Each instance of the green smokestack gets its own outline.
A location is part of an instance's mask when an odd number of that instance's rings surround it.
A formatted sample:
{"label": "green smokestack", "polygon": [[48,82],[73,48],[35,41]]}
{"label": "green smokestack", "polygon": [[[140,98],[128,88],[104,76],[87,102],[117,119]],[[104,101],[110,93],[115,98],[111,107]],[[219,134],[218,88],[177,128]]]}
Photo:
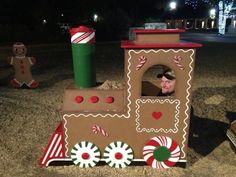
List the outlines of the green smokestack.
{"label": "green smokestack", "polygon": [[78,28],[74,28],[70,29],[71,36],[73,64],[74,70],[74,78],[76,87],[81,88],[87,88],[96,86],[96,75],[95,62],[93,59],[94,52],[95,48],[94,44],[95,42],[95,30],[92,29],[84,26],[79,26]]}

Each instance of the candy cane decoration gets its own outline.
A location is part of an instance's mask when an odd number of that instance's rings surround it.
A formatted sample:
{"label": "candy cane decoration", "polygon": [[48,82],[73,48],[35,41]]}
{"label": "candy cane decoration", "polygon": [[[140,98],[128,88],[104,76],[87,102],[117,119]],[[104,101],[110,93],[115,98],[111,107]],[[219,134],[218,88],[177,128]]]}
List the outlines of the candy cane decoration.
{"label": "candy cane decoration", "polygon": [[103,136],[110,136],[108,134],[104,129],[97,125],[94,125],[92,128],[93,133],[95,134],[102,133]]}
{"label": "candy cane decoration", "polygon": [[136,66],[136,70],[140,70],[142,66],[146,63],[147,60],[148,59],[143,56],[142,55],[139,59],[140,63]]}
{"label": "candy cane decoration", "polygon": [[179,62],[183,59],[179,56],[174,56],[173,60],[176,65],[178,66],[180,70],[184,70],[184,66]]}

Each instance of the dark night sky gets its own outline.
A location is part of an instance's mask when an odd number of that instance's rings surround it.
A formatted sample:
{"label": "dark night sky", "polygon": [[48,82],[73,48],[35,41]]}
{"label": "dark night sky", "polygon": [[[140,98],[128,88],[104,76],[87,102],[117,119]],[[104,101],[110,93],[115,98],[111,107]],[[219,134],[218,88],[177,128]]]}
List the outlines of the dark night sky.
{"label": "dark night sky", "polygon": [[[178,5],[176,10],[171,12],[168,8],[169,0],[66,0],[0,0],[0,42],[21,40],[30,41],[54,41],[68,39],[68,30],[65,34],[61,32],[58,23],[68,23],[72,27],[80,25],[87,25],[96,29],[96,37],[99,39],[111,40],[123,38],[127,33],[129,27],[137,26],[141,26],[148,21],[164,21],[165,19],[176,18],[184,18],[203,17],[207,15],[208,11],[204,6],[200,7],[196,10],[184,5],[184,0],[178,0]],[[96,24],[92,18],[94,13],[98,14],[100,20]],[[46,20],[46,24],[42,24],[44,19]]]}
{"label": "dark night sky", "polygon": [[[169,12],[167,8],[169,1],[165,0],[72,0],[68,1],[48,0],[0,0],[0,7],[1,23],[7,23],[11,22],[18,23],[37,23],[37,21],[41,21],[42,18],[46,18],[50,21],[64,20],[70,22],[78,21],[83,20],[90,17],[93,13],[97,13],[102,16],[105,16],[111,12],[119,9],[125,13],[131,18],[143,18],[141,19],[152,17],[157,18],[168,17]],[[204,14],[204,10],[205,9],[201,8],[201,14],[196,9],[194,14],[192,12],[192,8],[184,6],[184,0],[179,0],[178,9],[175,13],[176,16],[184,17],[188,16]],[[63,20],[60,15],[62,12],[64,15]]]}

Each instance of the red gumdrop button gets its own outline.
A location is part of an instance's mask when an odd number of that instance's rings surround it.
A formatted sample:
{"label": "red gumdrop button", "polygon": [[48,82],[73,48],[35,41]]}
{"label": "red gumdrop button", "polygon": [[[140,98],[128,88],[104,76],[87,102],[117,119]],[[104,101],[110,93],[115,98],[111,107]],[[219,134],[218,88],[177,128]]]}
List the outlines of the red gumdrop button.
{"label": "red gumdrop button", "polygon": [[81,96],[76,96],[75,99],[77,103],[79,103],[83,102],[84,98]]}
{"label": "red gumdrop button", "polygon": [[97,103],[99,100],[100,99],[96,96],[92,96],[90,99],[91,102],[93,103]]}
{"label": "red gumdrop button", "polygon": [[118,153],[115,153],[115,157],[118,161],[119,160],[123,158],[123,156],[120,152],[116,152]]}
{"label": "red gumdrop button", "polygon": [[106,99],[106,103],[113,103],[114,101],[114,97],[110,96],[109,95]]}
{"label": "red gumdrop button", "polygon": [[82,159],[86,160],[90,158],[90,155],[87,153],[83,153],[82,155]]}

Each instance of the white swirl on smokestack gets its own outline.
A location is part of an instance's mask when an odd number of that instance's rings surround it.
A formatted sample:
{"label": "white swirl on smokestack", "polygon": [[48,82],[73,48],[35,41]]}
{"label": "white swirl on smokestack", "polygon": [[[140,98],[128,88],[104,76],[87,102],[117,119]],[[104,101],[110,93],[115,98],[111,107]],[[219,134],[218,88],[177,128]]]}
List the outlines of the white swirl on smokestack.
{"label": "white swirl on smokestack", "polygon": [[95,32],[78,32],[74,34],[71,38],[71,42],[74,43],[93,43],[95,39]]}

